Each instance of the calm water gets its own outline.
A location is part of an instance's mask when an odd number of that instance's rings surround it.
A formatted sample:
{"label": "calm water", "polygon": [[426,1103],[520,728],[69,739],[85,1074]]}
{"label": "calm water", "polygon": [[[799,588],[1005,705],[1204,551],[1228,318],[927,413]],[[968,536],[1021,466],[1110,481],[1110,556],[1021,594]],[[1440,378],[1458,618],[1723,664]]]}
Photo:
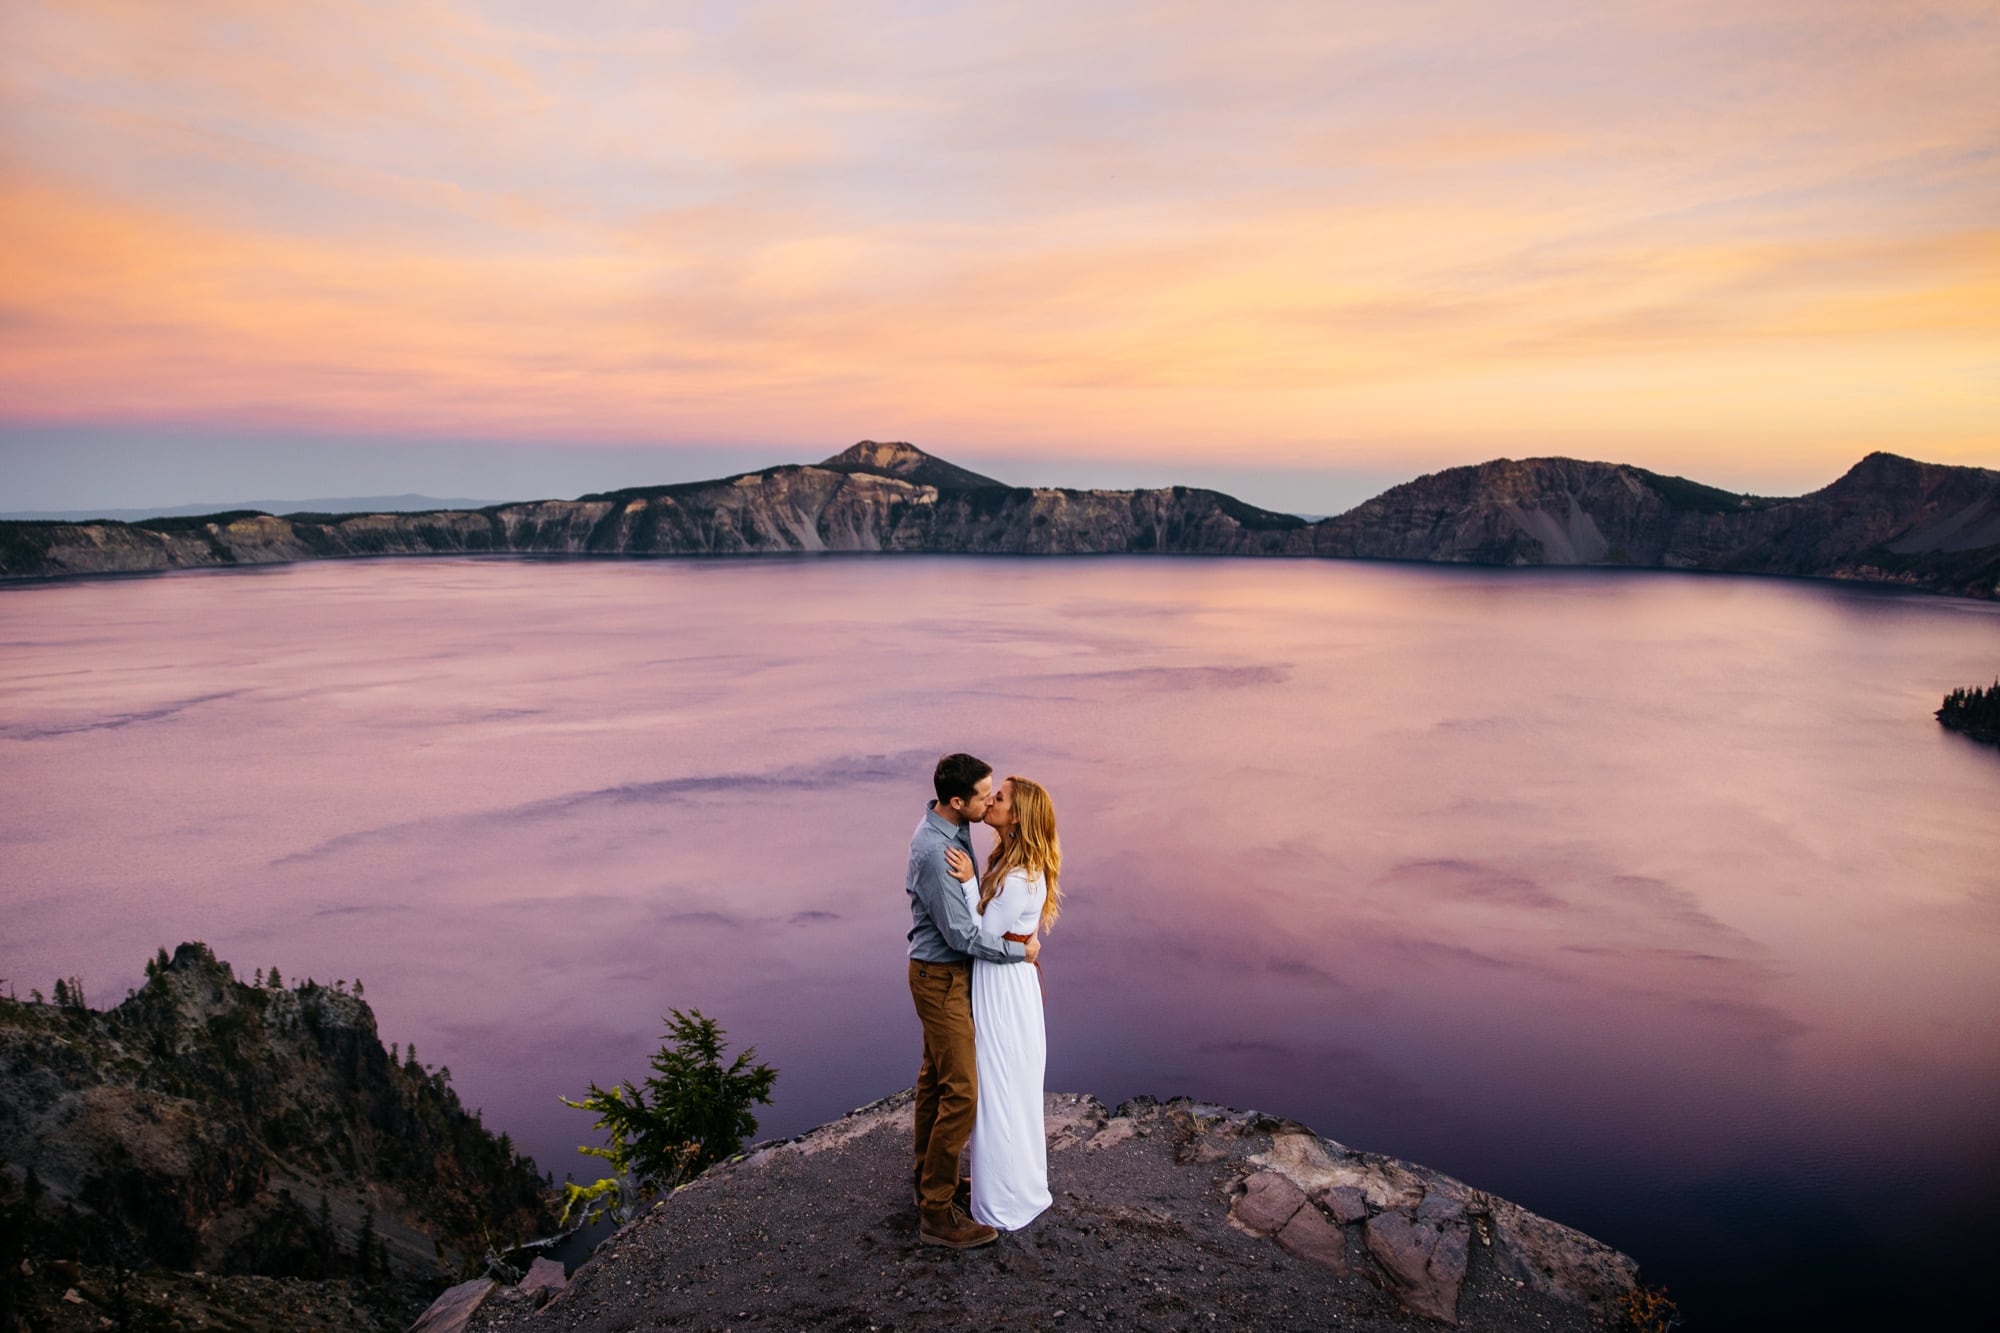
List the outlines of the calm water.
{"label": "calm water", "polygon": [[900,558],[721,562],[370,561],[15,588],[0,592],[0,972],[20,990],[79,973],[97,1005],[122,997],[156,947],[199,937],[238,969],[363,980],[386,1041],[409,1043],[550,1170],[591,1178],[587,1118],[556,1098],[644,1072],[668,1007],[700,1006],[782,1071],[761,1132],[791,1134],[913,1081],[919,1040],[903,979],[903,859],[937,753],[961,746],[1051,787],[1062,819],[1069,910],[1047,944],[1051,1086],[1106,1098],[1183,1093],[1292,1116],[1347,1144],[1422,1161],[1600,1236],[1637,1256],[1703,1328],[1865,1324],[1875,1294],[1965,1300],[1995,1240],[2000,1135],[2000,754],[1943,732],[1929,716],[1942,692],[2000,671],[2000,606],[1806,583],[1693,576],[1467,570],[1320,562]]}

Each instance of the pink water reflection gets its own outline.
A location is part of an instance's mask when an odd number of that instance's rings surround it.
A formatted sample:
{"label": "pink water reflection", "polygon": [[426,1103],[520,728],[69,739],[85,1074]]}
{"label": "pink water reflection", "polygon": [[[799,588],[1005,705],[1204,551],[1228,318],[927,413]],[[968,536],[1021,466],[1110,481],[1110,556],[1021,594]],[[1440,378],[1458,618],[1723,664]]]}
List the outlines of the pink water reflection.
{"label": "pink water reflection", "polygon": [[385,1035],[450,1068],[463,1097],[561,1176],[588,1122],[555,1097],[643,1070],[668,1006],[702,1006],[782,1070],[766,1132],[791,1133],[911,1081],[918,1039],[900,977],[903,849],[936,752],[962,746],[1050,785],[1062,814],[1071,907],[1048,947],[1051,1084],[1106,1096],[1188,1093],[1291,1115],[1344,1142],[1422,1160],[1605,1236],[1695,1292],[1742,1309],[1730,1267],[1785,1268],[1716,1241],[1729,1225],[1819,1236],[1814,1255],[1921,1241],[1942,1215],[1976,1228],[1999,1175],[2000,756],[1943,733],[1928,716],[1946,687],[1990,678],[2000,660],[2000,607],[1771,580],[1449,570],[1309,562],[901,559],[726,562],[379,561],[16,588],[0,593],[0,826],[8,916],[0,968],[21,989],[77,972],[100,1003],[124,994],[155,947],[201,937],[240,969],[365,980]]}

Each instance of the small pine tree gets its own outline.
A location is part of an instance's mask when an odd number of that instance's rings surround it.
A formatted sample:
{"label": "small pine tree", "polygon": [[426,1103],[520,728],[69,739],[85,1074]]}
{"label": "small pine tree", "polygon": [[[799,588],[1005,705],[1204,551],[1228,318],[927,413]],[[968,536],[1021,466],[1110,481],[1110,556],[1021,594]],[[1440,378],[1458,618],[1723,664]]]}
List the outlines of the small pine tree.
{"label": "small pine tree", "polygon": [[264,984],[264,975],[263,970],[260,966],[255,972],[253,982],[253,987],[262,988]]}
{"label": "small pine tree", "polygon": [[59,977],[54,984],[54,999],[56,1006],[66,1008],[69,1004],[69,994],[66,980]]}
{"label": "small pine tree", "polygon": [[726,1069],[722,1063],[724,1029],[696,1009],[684,1014],[676,1008],[666,1022],[669,1036],[650,1061],[655,1072],[641,1086],[627,1081],[603,1090],[593,1083],[582,1102],[558,1097],[566,1105],[598,1114],[594,1129],[611,1131],[609,1147],[581,1146],[578,1152],[607,1159],[615,1173],[587,1187],[567,1185],[563,1221],[581,1204],[592,1221],[608,1210],[621,1224],[632,1219],[639,1202],[657,1192],[671,1190],[740,1150],[743,1137],[758,1127],[750,1106],[768,1102],[777,1071],[767,1064],[753,1064],[754,1048],[744,1048]]}
{"label": "small pine tree", "polygon": [[355,1244],[355,1263],[357,1271],[364,1277],[373,1275],[377,1240],[374,1208],[370,1203],[365,1210],[362,1225]]}
{"label": "small pine tree", "polygon": [[363,985],[361,979],[357,977],[354,982],[354,993],[358,998],[364,994]]}
{"label": "small pine tree", "polygon": [[274,965],[269,970],[267,977],[267,985],[272,989],[281,989],[283,984],[278,967]]}
{"label": "small pine tree", "polygon": [[330,1276],[332,1271],[332,1262],[337,1252],[337,1243],[327,1194],[323,1191],[320,1196],[317,1220],[317,1241],[321,1256],[323,1274]]}

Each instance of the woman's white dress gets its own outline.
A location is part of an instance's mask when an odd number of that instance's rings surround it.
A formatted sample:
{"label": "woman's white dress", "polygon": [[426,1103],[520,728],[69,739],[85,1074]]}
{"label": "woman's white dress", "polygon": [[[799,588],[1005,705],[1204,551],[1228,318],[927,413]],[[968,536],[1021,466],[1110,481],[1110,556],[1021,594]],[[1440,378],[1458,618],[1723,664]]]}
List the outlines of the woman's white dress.
{"label": "woman's white dress", "polygon": [[[1006,1231],[1023,1228],[1051,1204],[1042,1108],[1046,1050],[1040,973],[1026,963],[994,963],[974,958],[971,993],[978,1084],[976,1120],[970,1144],[971,1212],[977,1221]],[[983,916],[977,915],[978,879],[963,885],[983,935],[996,943],[1005,933],[1026,934],[1036,931],[1046,890],[1040,877],[1019,870],[1011,871]]]}

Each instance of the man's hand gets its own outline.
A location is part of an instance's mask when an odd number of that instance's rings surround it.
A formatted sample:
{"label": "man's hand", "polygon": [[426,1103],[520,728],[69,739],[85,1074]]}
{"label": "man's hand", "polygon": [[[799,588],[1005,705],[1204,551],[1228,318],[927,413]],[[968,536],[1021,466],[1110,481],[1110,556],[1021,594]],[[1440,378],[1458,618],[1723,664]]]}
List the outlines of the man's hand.
{"label": "man's hand", "polygon": [[1034,934],[1028,939],[1024,946],[1024,961],[1030,964],[1035,964],[1041,947],[1040,934]]}
{"label": "man's hand", "polygon": [[946,857],[948,869],[952,877],[963,883],[969,882],[974,878],[975,870],[973,861],[959,847],[946,847]]}

